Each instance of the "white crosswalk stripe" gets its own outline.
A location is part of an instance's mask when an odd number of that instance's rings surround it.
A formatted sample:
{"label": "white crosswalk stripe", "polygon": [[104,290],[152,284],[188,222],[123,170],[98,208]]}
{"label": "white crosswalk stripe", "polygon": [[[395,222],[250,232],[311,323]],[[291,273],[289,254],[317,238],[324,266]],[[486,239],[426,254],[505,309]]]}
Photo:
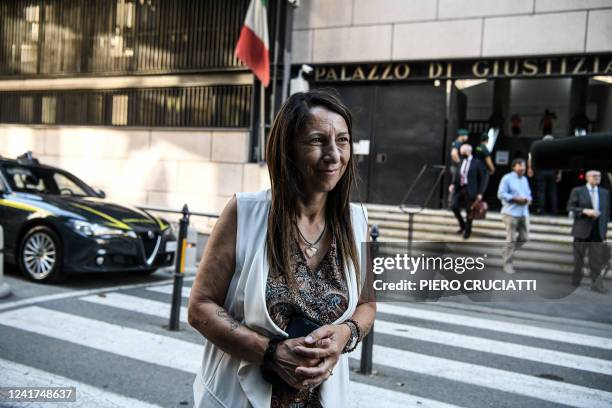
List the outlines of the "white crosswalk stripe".
{"label": "white crosswalk stripe", "polygon": [[[140,313],[146,314],[163,318],[169,318],[171,309],[170,304],[164,303],[143,298],[119,293],[109,293],[104,296],[93,295],[80,298],[81,300],[106,306],[127,310],[136,311]],[[187,308],[181,306],[180,311],[180,321],[186,323],[187,321]]]}
{"label": "white crosswalk stripe", "polygon": [[94,387],[84,383],[45,371],[3,359],[0,359],[0,371],[2,375],[0,383],[3,387],[76,387],[76,401],[72,402],[41,402],[37,403],[33,402],[23,403],[19,405],[31,408],[54,406],[52,407],[88,408],[92,407],[121,408],[127,407],[134,408],[157,408],[160,406],[151,404],[132,398],[127,397]]}
{"label": "white crosswalk stripe", "polygon": [[[160,286],[151,287],[147,288],[147,290],[155,292],[167,294],[171,294],[173,293],[173,289],[172,285],[158,285]],[[189,298],[191,292],[191,288],[189,287],[183,287],[182,290],[182,297]]]}
{"label": "white crosswalk stripe", "polygon": [[[375,327],[376,332],[394,339],[410,339],[437,348],[449,346],[526,361],[530,364],[544,364],[608,376],[612,375],[612,362],[604,359],[485,338],[486,333],[480,337],[420,326],[433,323],[459,326],[572,344],[607,350],[612,349],[611,339],[522,323],[512,319],[488,319],[458,312],[453,314],[420,305],[411,307],[380,303],[378,312],[420,321],[418,325],[385,321],[378,317]],[[29,306],[0,313],[0,324],[140,361],[149,364],[167,367],[193,374],[199,369],[202,348],[199,344],[149,332],[38,306]],[[375,365],[388,367],[416,375],[425,375],[496,392],[505,392],[547,402],[569,406],[591,408],[612,406],[612,393],[566,382],[560,382],[502,369],[388,347],[376,344],[373,353]],[[386,408],[411,406],[449,408],[453,406],[434,400],[353,381],[351,385],[352,399],[351,407],[366,407],[384,404]],[[169,318],[170,304],[163,302],[117,292],[91,294],[78,298],[82,301],[107,307],[165,319]],[[146,290],[158,293],[172,294],[172,285],[157,285]],[[181,322],[187,322],[187,307],[181,307]],[[182,297],[189,297],[190,287],[183,287]],[[358,362],[360,348],[350,356]],[[186,355],[200,357],[185,359]]]}
{"label": "white crosswalk stripe", "polygon": [[[384,303],[377,303],[377,312],[399,316],[461,326],[500,332],[504,333],[573,344],[604,349],[608,350],[612,350],[612,339],[582,334],[568,331],[555,330],[528,324],[512,323],[506,321],[496,320],[493,325],[490,319],[462,315],[459,319],[456,313],[450,313],[431,310],[427,310],[423,308],[414,308]],[[159,286],[160,290],[166,286]]]}
{"label": "white crosswalk stripe", "polygon": [[[195,373],[201,361],[202,349],[200,345],[127,327],[112,324],[67,313],[47,309],[37,306],[31,306],[24,308],[10,311],[0,314],[0,324],[88,347],[158,365]],[[199,356],[196,358],[184,358],[184,356]]]}
{"label": "white crosswalk stripe", "polygon": [[435,330],[378,320],[375,324],[375,332],[379,333],[455,347],[500,355],[570,368],[608,375],[612,375],[612,361],[605,360],[529,346],[452,333],[447,331]]}
{"label": "white crosswalk stripe", "polygon": [[452,408],[456,406],[424,398],[414,396],[404,393],[392,391],[378,387],[353,381],[351,384],[351,408],[368,408],[381,406],[388,407],[408,407],[412,406],[426,408]]}

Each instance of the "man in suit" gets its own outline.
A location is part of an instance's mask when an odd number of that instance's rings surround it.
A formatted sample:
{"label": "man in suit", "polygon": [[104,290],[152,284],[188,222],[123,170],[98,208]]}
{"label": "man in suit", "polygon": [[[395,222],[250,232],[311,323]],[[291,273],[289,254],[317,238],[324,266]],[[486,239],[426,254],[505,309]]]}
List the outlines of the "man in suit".
{"label": "man in suit", "polygon": [[607,290],[603,285],[603,277],[600,273],[604,266],[603,261],[606,257],[603,251],[609,250],[605,244],[610,207],[609,193],[606,189],[599,187],[601,179],[601,173],[595,170],[591,170],[586,173],[586,185],[574,188],[571,193],[567,206],[568,212],[572,213],[574,217],[572,232],[574,239],[573,253],[574,257],[574,267],[572,282],[574,286],[579,286],[582,278],[582,272],[585,254],[589,251],[589,265],[592,281],[591,290],[605,294]]}
{"label": "man in suit", "polygon": [[[471,207],[474,202],[481,200],[488,183],[489,173],[483,163],[472,155],[472,147],[468,144],[463,144],[460,148],[460,152],[462,159],[459,165],[459,171],[455,174],[448,191],[452,194],[451,203],[451,208],[458,221],[460,229],[456,232],[459,234],[463,233],[463,238],[466,239],[470,237],[472,228]],[[465,209],[467,213],[465,221],[461,214],[461,209]]]}

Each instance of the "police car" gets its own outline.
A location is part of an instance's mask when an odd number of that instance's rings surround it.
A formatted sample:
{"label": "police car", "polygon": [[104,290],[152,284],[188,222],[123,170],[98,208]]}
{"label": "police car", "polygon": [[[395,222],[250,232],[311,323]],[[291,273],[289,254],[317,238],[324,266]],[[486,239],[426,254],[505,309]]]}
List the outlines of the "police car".
{"label": "police car", "polygon": [[176,246],[176,234],[169,222],[138,208],[107,202],[103,191],[94,189],[73,175],[61,169],[41,164],[29,152],[13,160],[0,157],[0,222],[4,231],[6,261],[18,265],[23,274],[31,280],[41,282],[58,282],[71,273],[84,272],[129,271],[140,273],[150,273],[161,267],[172,265]]}

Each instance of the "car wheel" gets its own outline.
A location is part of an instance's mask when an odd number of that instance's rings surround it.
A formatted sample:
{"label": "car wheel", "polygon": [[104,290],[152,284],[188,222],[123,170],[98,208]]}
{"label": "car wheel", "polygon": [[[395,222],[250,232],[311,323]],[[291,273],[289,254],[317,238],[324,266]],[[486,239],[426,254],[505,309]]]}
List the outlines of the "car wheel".
{"label": "car wheel", "polygon": [[46,226],[36,226],[28,231],[25,235],[20,246],[19,255],[19,265],[22,272],[27,278],[33,281],[47,283],[58,282],[66,277],[62,270],[62,249],[61,240],[55,232]]}

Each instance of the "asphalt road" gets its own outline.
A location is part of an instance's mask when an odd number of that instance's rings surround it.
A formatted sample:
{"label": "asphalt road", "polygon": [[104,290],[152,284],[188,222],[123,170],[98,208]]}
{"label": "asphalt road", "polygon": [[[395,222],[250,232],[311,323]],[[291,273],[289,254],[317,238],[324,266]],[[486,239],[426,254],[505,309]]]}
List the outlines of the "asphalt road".
{"label": "asphalt road", "polygon": [[[357,373],[360,353],[352,354],[351,394],[354,407],[566,407],[612,407],[612,324],[608,310],[612,302],[612,294],[601,295],[590,292],[586,283],[566,302],[522,304],[477,304],[461,298],[447,298],[434,304],[412,303],[379,304],[375,327],[374,374],[368,377]],[[172,271],[160,271],[150,276],[104,275],[77,276],[58,286],[41,285],[28,282],[11,269],[5,277],[13,292],[13,297],[0,300],[0,386],[76,386],[77,403],[36,403],[20,404],[0,402],[1,407],[125,407],[174,407],[193,406],[192,385],[202,357],[201,335],[186,324],[186,309],[181,310],[181,331],[167,331]],[[182,302],[185,309],[193,275],[187,274]]]}

